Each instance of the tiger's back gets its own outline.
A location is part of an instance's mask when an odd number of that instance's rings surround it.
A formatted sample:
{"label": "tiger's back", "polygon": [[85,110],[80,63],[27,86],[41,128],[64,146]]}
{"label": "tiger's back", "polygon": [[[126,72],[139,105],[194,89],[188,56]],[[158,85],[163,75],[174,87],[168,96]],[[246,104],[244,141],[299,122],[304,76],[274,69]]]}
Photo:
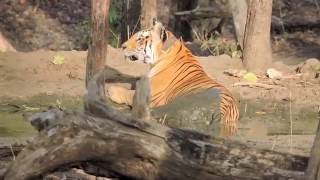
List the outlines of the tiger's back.
{"label": "tiger's back", "polygon": [[222,122],[222,133],[225,135],[233,135],[236,131],[236,127],[239,116],[239,112],[236,101],[230,92],[225,87],[214,80],[207,75],[200,64],[180,40],[178,40],[166,51],[161,53],[159,57],[159,62],[150,70],[149,76],[151,79],[151,106],[156,107],[168,104],[177,97],[185,95],[194,92],[212,88],[220,90],[220,110]]}

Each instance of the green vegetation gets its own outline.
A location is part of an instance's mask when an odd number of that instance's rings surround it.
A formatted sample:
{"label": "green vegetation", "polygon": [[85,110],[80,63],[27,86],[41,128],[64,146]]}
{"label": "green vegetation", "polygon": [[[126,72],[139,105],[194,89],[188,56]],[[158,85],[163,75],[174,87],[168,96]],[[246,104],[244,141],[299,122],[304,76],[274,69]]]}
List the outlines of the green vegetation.
{"label": "green vegetation", "polygon": [[109,37],[109,44],[114,47],[118,48],[120,43],[120,30],[121,26],[120,22],[121,20],[121,16],[119,8],[116,5],[112,4],[111,5],[109,11],[109,28],[110,26],[109,32],[110,30]]}
{"label": "green vegetation", "polygon": [[241,50],[239,50],[237,45],[236,42],[225,40],[227,39],[220,38],[217,36],[212,35],[209,39],[205,39],[201,41],[201,50],[208,50],[212,55],[217,56],[222,54],[226,54],[230,56],[231,57],[241,57],[242,55],[242,54]]}
{"label": "green vegetation", "polygon": [[[118,46],[119,48],[120,40],[120,35],[121,29],[120,31],[121,26],[120,19],[121,21],[121,16],[119,8],[115,4],[111,4],[109,11],[109,34],[108,43],[112,46],[117,48]],[[85,33],[84,34],[80,40],[79,39],[82,48],[87,50],[88,46],[90,31],[90,20],[88,16],[88,19],[84,20],[78,24],[78,28],[81,32]]]}

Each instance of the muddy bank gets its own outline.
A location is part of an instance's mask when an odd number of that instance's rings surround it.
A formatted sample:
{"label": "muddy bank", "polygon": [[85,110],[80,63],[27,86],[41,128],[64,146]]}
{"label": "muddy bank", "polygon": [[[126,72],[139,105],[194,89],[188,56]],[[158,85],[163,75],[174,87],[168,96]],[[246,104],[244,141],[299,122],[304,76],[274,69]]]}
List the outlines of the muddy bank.
{"label": "muddy bank", "polygon": [[49,107],[56,107],[64,110],[73,111],[79,111],[83,110],[83,104],[82,97],[68,96],[63,96],[55,94],[51,95],[43,94],[39,94],[34,96],[22,99],[13,97],[9,98],[2,97],[0,100],[0,146],[4,145],[13,144],[22,144],[31,139],[37,132],[27,121],[23,118],[24,114],[33,113],[45,110]]}

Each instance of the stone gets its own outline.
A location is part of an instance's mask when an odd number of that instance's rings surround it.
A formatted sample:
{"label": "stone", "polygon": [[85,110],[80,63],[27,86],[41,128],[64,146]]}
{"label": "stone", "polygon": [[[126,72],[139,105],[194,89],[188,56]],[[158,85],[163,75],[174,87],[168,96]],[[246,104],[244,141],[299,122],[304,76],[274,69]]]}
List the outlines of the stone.
{"label": "stone", "polygon": [[296,72],[302,74],[302,78],[306,80],[311,79],[320,79],[320,61],[318,59],[314,58],[311,58],[302,63],[296,68]]}

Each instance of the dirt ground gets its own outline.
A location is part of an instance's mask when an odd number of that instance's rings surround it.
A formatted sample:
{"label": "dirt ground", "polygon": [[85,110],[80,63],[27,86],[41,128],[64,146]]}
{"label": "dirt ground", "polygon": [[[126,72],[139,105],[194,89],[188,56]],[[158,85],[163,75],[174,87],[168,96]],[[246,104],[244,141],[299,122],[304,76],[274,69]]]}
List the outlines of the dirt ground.
{"label": "dirt ground", "polygon": [[[84,76],[87,51],[44,51],[43,50],[30,52],[8,52],[0,54],[0,97],[15,98],[26,98],[43,93],[48,95],[53,94],[80,96],[84,95]],[[298,76],[295,72],[297,65],[286,65],[279,61],[274,63],[274,67],[278,70],[282,72],[284,77],[291,77],[274,82],[267,78],[262,76],[259,81],[266,84],[272,85],[272,89],[260,88],[258,87],[254,88],[243,86],[233,86],[237,83],[246,81],[243,78],[229,76],[223,72],[229,69],[238,70],[243,70],[242,64],[240,59],[234,58],[233,59],[226,55],[219,56],[197,57],[207,73],[230,89],[240,99],[272,100],[285,101],[292,100],[292,103],[299,104],[320,105],[320,86],[317,80],[309,81]],[[131,62],[125,60],[121,50],[109,47],[107,65],[116,69],[123,73],[136,76],[143,75],[146,71],[146,66],[142,64]],[[52,62],[55,56],[60,56],[64,58],[64,63],[61,65],[57,65]]]}
{"label": "dirt ground", "polygon": [[[27,101],[32,97],[40,94],[51,95],[62,95],[74,97],[82,97],[85,92],[84,84],[86,56],[88,52],[82,51],[35,51],[31,52],[14,52],[0,53],[0,102],[5,99],[23,99]],[[244,82],[244,78],[233,77],[224,73],[227,69],[239,70],[243,69],[240,59],[231,58],[225,54],[220,56],[197,57],[200,62],[209,75],[229,88],[240,101],[240,109],[242,113],[247,111],[246,101],[261,102],[270,101],[285,104],[291,103],[295,105],[310,108],[316,115],[316,110],[320,103],[320,84],[316,81],[310,81],[296,75],[295,71],[296,65],[286,65],[281,62],[277,62],[273,65],[277,70],[281,71],[285,76],[290,77],[275,82],[263,76],[260,77],[259,82],[273,86],[269,89],[258,87],[234,86],[235,83]],[[246,135],[238,137],[239,140],[255,146],[299,154],[307,155],[312,144],[314,135],[310,134],[300,134],[289,137],[288,134],[281,135],[268,135],[267,129],[264,124],[259,123],[260,120],[250,124],[250,129]],[[112,67],[123,73],[138,76],[146,73],[146,66],[125,60],[121,50],[109,47],[107,65]],[[64,61],[62,65],[57,65],[52,62],[55,56],[63,57]],[[255,114],[259,115],[267,110],[257,108]],[[288,142],[290,138],[294,145],[289,147]],[[303,123],[304,119],[300,119],[299,122]],[[249,128],[244,124],[242,128]],[[316,128],[311,127],[311,132]],[[280,60],[280,56],[274,58]],[[314,122],[316,116],[312,116]],[[315,126],[314,123],[310,126]]]}

